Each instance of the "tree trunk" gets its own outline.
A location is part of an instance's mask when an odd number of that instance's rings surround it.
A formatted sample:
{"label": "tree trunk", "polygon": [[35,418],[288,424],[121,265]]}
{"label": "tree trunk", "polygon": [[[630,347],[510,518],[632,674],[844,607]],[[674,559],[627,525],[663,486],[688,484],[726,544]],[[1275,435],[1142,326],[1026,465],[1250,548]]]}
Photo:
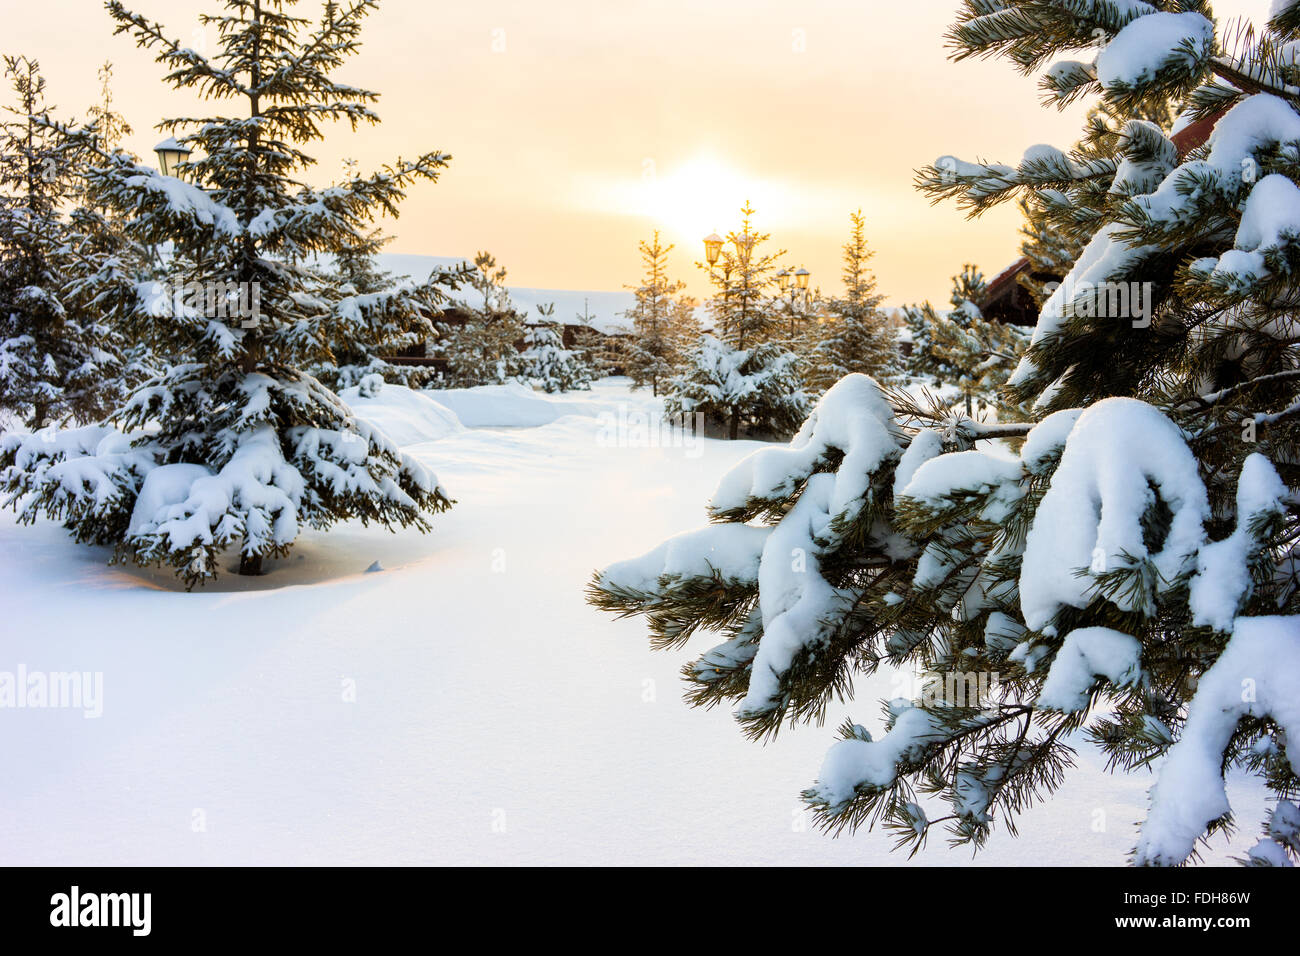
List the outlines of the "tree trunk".
{"label": "tree trunk", "polygon": [[238,573],[242,576],[259,576],[262,572],[262,555],[258,554],[249,555],[247,554],[241,554],[239,569]]}
{"label": "tree trunk", "polygon": [[729,439],[735,441],[738,437],[740,415],[738,409],[733,409],[730,417],[729,428]]}

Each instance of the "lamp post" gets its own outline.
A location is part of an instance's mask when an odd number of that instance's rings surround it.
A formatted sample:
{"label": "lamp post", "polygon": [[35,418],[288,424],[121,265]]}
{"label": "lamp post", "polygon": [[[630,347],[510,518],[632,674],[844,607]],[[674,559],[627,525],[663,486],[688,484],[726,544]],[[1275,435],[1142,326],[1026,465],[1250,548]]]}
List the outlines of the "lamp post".
{"label": "lamp post", "polygon": [[[720,257],[724,240],[714,232],[703,239],[705,251],[705,256],[709,269],[710,284],[715,283],[714,269]],[[725,338],[726,331],[724,322],[723,334]],[[728,293],[724,288],[724,300]]]}
{"label": "lamp post", "polygon": [[155,146],[154,150],[158,158],[160,172],[166,176],[178,176],[178,166],[187,160],[192,151],[189,147],[182,145],[173,137],[169,137]]}
{"label": "lamp post", "polygon": [[810,271],[802,267],[792,271],[782,268],[775,276],[782,293],[789,292],[790,330],[791,340],[795,336],[796,302],[800,302],[806,311],[807,306]]}
{"label": "lamp post", "polygon": [[[159,169],[164,176],[177,176],[179,165],[185,162],[192,152],[190,148],[181,144],[173,137],[169,137],[156,145],[154,150],[158,159]],[[161,244],[152,246],[152,254],[156,259],[160,267],[165,267],[163,248]]]}
{"label": "lamp post", "polygon": [[[796,291],[801,291],[805,297],[810,273],[802,268],[793,272],[782,269],[776,276],[783,292],[789,283],[793,281],[791,302],[792,318],[791,333],[793,337],[793,297]],[[721,256],[724,240],[714,232],[704,238],[705,256],[709,269],[711,284],[714,280],[714,269]],[[731,240],[736,249],[736,258],[747,266],[757,238],[747,232],[738,236],[733,233]],[[723,290],[724,299],[730,298],[729,288]],[[748,305],[748,297],[742,304],[742,314]],[[740,347],[743,347],[743,331],[742,329]],[[723,335],[728,331],[724,326]]]}

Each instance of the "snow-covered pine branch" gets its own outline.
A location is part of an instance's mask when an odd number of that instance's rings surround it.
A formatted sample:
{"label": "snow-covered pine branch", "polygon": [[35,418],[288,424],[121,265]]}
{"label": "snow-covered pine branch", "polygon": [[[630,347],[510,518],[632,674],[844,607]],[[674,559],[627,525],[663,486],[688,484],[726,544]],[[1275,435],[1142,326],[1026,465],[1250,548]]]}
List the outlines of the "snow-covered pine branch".
{"label": "snow-covered pine branch", "polygon": [[[588,593],[595,604],[615,612],[647,614],[657,645],[677,645],[699,629],[720,631],[727,639],[686,668],[690,700],[707,705],[730,699],[750,735],[771,734],[785,721],[809,721],[878,664],[1000,674],[993,696],[979,701],[920,700],[890,704],[887,734],[877,743],[863,727],[850,728],[805,796],[832,829],[880,818],[897,825],[922,789],[946,798],[954,837],[980,846],[997,818],[1012,828],[1016,812],[1058,786],[1070,761],[1069,733],[1081,728],[1104,739],[1109,727],[1159,723],[1166,732],[1148,748],[1205,752],[1186,735],[1202,733],[1175,703],[1186,693],[1194,716],[1199,706],[1185,675],[1209,669],[1261,609],[1292,608],[1298,599],[1282,580],[1278,545],[1288,493],[1264,455],[1247,458],[1237,485],[1236,531],[1216,541],[1207,532],[1215,523],[1197,460],[1175,424],[1150,404],[1120,398],[1049,415],[1031,428],[1018,456],[976,437],[903,430],[874,382],[851,375],[829,391],[789,447],[759,451],[723,478],[709,508],[716,524],[597,574]],[[1252,734],[1214,729],[1213,767],[1236,760],[1285,709],[1278,690],[1266,706],[1242,708],[1240,716],[1261,718]],[[1152,858],[1167,863],[1202,835],[1211,818],[1196,829]],[[1275,682],[1283,688],[1300,660],[1300,645]],[[1296,634],[1300,617],[1276,619]],[[1161,799],[1180,803],[1172,784]],[[912,835],[922,840],[931,820]]]}

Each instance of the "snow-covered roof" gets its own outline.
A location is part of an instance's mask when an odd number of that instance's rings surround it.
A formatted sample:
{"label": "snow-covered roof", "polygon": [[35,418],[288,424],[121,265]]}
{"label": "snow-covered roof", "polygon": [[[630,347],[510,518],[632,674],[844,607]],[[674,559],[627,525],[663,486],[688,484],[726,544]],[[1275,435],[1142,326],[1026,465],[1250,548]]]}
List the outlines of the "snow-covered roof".
{"label": "snow-covered roof", "polygon": [[[568,324],[577,324],[583,313],[593,316],[592,326],[602,332],[611,332],[631,325],[621,314],[633,307],[636,298],[631,291],[569,290],[522,287],[511,285],[508,290],[514,305],[529,318],[538,317],[537,306],[554,303],[554,320]],[[470,260],[464,258],[395,253],[381,253],[378,257],[380,267],[397,275],[405,275],[417,280],[424,280],[435,267],[453,268]],[[482,305],[482,297],[473,289],[463,287],[454,294],[454,298],[472,307]]]}

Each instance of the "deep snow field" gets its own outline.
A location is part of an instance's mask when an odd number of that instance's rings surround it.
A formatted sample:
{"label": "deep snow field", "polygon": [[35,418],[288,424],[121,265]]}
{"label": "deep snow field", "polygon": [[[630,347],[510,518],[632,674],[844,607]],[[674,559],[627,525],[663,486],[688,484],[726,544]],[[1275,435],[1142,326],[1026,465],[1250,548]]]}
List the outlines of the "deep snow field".
{"label": "deep snow field", "polygon": [[[786,731],[766,746],[746,741],[726,710],[694,711],[681,701],[677,669],[711,643],[705,634],[684,651],[652,652],[641,620],[615,620],[586,606],[583,589],[593,569],[645,552],[669,535],[703,524],[705,502],[724,471],[760,444],[703,439],[689,449],[610,439],[610,423],[640,412],[657,418],[657,402],[609,379],[590,392],[551,397],[515,386],[417,395],[387,386],[376,399],[343,396],[434,470],[458,504],[426,535],[350,525],[303,536],[290,555],[256,580],[227,575],[189,594],[169,572],[106,566],[107,551],[77,545],[55,524],[18,527],[10,511],[0,518],[0,670],[103,672],[102,716],[66,709],[0,709],[5,771],[0,788],[0,861],[9,864],[904,864],[883,832],[831,838],[813,828],[797,797],[812,782],[844,712],[875,731],[881,726],[879,699],[897,695],[896,679],[883,674],[860,684],[856,702],[833,712],[826,726]],[[1020,818],[1019,839],[1000,825],[976,864],[1123,864],[1153,776],[1109,776],[1085,744],[1062,792]],[[1240,826],[1231,846],[1219,838],[1206,861],[1223,864],[1256,841],[1263,791],[1240,780],[1228,790]],[[967,864],[972,854],[934,839],[913,863]]]}

